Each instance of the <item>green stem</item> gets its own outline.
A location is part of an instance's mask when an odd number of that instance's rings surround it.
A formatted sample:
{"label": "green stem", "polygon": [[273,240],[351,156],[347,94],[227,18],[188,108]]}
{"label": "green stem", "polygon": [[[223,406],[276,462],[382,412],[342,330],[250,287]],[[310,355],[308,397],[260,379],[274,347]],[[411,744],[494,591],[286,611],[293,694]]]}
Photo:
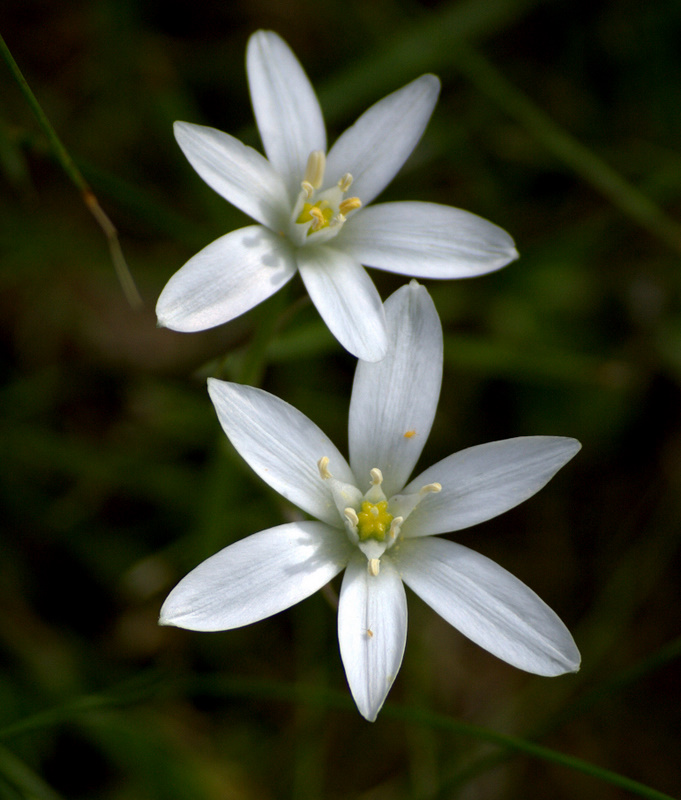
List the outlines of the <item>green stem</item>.
{"label": "green stem", "polygon": [[80,190],[84,203],[97,222],[106,237],[114,267],[125,296],[132,307],[137,308],[142,307],[142,300],[123,255],[116,228],[102,209],[94,193],[64,146],[43,110],[1,35],[0,36],[0,53],[49,142],[55,156],[72,182]]}
{"label": "green stem", "polygon": [[22,761],[16,756],[4,747],[0,746],[0,773],[9,785],[17,789],[23,797],[33,800],[62,800],[61,796],[58,794]]}
{"label": "green stem", "polygon": [[[242,698],[267,699],[290,703],[334,708],[355,713],[353,703],[347,694],[309,686],[286,684],[280,682],[210,676],[185,682],[165,679],[158,671],[152,671],[133,682],[116,687],[108,693],[82,698],[67,705],[40,713],[0,730],[2,738],[78,719],[106,708],[115,708],[135,703],[169,691],[183,689],[191,696],[193,692]],[[529,740],[496,732],[487,728],[458,720],[422,708],[387,703],[381,711],[382,718],[391,718],[487,742],[509,751],[520,753],[585,774],[649,800],[675,800],[670,796],[634,780],[571,755],[564,754]]]}
{"label": "green stem", "polygon": [[453,61],[457,68],[479,89],[490,97],[500,108],[517,121],[550,152],[607,198],[617,208],[677,252],[681,252],[681,225],[667,215],[660,207],[600,158],[567,132],[537,106],[522,92],[504,77],[493,65],[471,46],[461,42],[457,46]]}
{"label": "green stem", "polygon": [[[425,709],[388,703],[382,709],[381,716],[400,720],[487,742],[508,750],[517,752],[585,774],[649,800],[675,800],[674,798],[634,780],[571,755],[567,755],[525,739],[501,733],[479,726],[453,719]],[[200,691],[212,690],[232,696],[266,698],[293,703],[321,704],[346,710],[353,705],[347,696],[337,692],[265,681],[230,679],[220,679],[216,682],[200,681]]]}

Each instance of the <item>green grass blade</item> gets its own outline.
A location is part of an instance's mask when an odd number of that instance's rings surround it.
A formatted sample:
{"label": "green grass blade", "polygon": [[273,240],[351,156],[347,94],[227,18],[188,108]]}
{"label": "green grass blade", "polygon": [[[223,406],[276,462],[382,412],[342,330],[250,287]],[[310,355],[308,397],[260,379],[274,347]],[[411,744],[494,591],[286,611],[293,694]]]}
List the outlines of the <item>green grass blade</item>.
{"label": "green grass blade", "polygon": [[[574,756],[568,755],[523,738],[496,732],[488,728],[457,720],[423,708],[387,703],[380,712],[383,718],[391,718],[490,743],[509,751],[519,753],[581,773],[649,800],[675,800],[674,798],[632,779]],[[354,707],[349,697],[343,693],[275,682],[219,678],[218,680],[200,681],[200,692],[213,690],[218,693],[241,697],[267,698],[285,702],[320,705],[347,710]]]}
{"label": "green grass blade", "polygon": [[94,193],[64,146],[39,103],[1,35],[0,36],[0,53],[49,142],[55,156],[70,179],[80,191],[84,203],[102,230],[106,238],[115,270],[123,291],[132,308],[142,307],[142,301],[123,254],[116,228],[101,207]]}
{"label": "green grass blade", "polygon": [[4,747],[0,746],[0,773],[8,784],[16,788],[21,796],[29,800],[62,800],[61,796],[56,792],[27,766],[24,762]]}
{"label": "green grass blade", "polygon": [[461,43],[453,53],[452,58],[458,69],[478,88],[487,95],[506,113],[518,122],[551,153],[608,199],[615,206],[632,220],[665,243],[677,253],[681,252],[681,226],[646,195],[629,182],[599,157],[566,131],[537,106],[529,98],[502,75],[492,64],[470,45]]}

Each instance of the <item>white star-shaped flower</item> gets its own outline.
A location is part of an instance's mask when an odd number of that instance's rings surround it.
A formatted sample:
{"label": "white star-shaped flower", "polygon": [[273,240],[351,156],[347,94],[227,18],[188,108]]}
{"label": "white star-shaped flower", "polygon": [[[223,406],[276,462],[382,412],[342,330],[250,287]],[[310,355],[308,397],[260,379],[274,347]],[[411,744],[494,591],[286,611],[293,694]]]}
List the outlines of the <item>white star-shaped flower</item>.
{"label": "white star-shaped flower", "polygon": [[420,202],[392,202],[365,208],[395,176],[420,139],[438,98],[439,80],[426,74],[372,106],[338,139],[327,155],[325,124],[316,95],[302,67],[285,42],[273,32],[259,31],[250,38],[247,51],[247,72],[254,111],[267,158],[230,135],[208,127],[182,122],[175,123],[175,136],[189,162],[208,185],[259,223],[223,235],[192,258],[169,280],[157,303],[158,324],[179,331],[200,331],[232,320],[272,295],[299,271],[310,297],[332,333],[349,352],[370,362],[381,359],[387,344],[383,307],[379,294],[362,265],[423,278],[456,278],[476,276],[502,267],[518,256],[511,237],[497,226],[469,212],[437,204]]}
{"label": "white star-shaped flower", "polygon": [[579,669],[580,655],[568,630],[552,610],[524,584],[485,556],[437,536],[493,518],[535,494],[581,447],[575,439],[547,436],[521,437],[473,447],[449,456],[407,483],[429,433],[439,395],[442,371],[442,332],[435,308],[426,290],[413,281],[390,297],[385,305],[389,343],[387,355],[380,363],[359,362],[354,380],[349,419],[349,464],[315,423],[287,403],[261,389],[210,379],[209,390],[222,427],[237,450],[264,481],[316,520],[293,522],[257,533],[229,546],[199,565],[178,584],[162,605],[160,623],[201,631],[228,630],[262,620],[307,598],[345,569],[337,612],[340,650],[350,688],[362,716],[374,721],[400,668],[406,641],[407,607],[403,581],[448,622],[490,652],[514,666],[536,674],[552,676]]}

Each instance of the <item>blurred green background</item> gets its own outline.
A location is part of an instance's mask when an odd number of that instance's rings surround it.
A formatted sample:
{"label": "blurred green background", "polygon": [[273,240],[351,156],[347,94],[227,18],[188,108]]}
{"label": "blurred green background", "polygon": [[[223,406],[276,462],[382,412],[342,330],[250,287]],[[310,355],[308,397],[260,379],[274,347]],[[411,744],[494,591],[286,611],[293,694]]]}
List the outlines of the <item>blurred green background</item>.
{"label": "blurred green background", "polygon": [[[117,281],[104,237],[56,158],[5,63],[0,63],[0,412],[0,798],[101,798],[105,800],[432,799],[615,800],[632,794],[574,770],[507,751],[446,727],[446,717],[537,741],[674,795],[681,787],[679,539],[681,534],[681,225],[681,4],[668,0],[547,1],[287,0],[3,0],[0,30],[51,122],[115,225],[145,307],[132,310]],[[428,284],[445,326],[445,374],[438,416],[423,464],[470,445],[516,435],[553,434],[578,437],[584,449],[539,495],[505,516],[456,535],[456,540],[490,556],[530,585],[571,627],[584,658],[580,674],[551,680],[520,673],[473,645],[410,595],[410,629],[404,665],[377,723],[365,723],[349,698],[338,653],[334,611],[320,594],[273,618],[242,630],[208,635],[156,627],[157,612],[167,592],[189,569],[230,542],[289,518],[292,511],[251,473],[225,442],[204,387],[208,374],[258,384],[301,408],[344,449],[353,361],[326,332],[297,279],[282,293],[233,323],[203,334],[184,335],[155,329],[154,301],[167,280],[195,251],[246,219],[204,185],[188,165],[171,135],[176,118],[215,126],[260,147],[250,108],[244,66],[246,38],[259,27],[275,29],[291,44],[319,92],[331,141],[371,103],[428,70],[442,78],[442,96],[420,146],[382,198],[440,201],[485,215],[514,235],[522,258],[503,271],[473,280]],[[384,299],[404,281],[372,271]]]}

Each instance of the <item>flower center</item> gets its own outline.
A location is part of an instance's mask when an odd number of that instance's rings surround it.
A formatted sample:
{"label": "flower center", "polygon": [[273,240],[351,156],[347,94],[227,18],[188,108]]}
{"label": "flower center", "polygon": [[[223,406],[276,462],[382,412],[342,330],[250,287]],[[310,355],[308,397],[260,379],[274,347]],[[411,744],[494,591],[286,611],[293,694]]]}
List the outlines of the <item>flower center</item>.
{"label": "flower center", "polygon": [[313,236],[315,241],[322,242],[336,235],[344,224],[348,214],[360,208],[362,204],[358,197],[344,197],[353,182],[352,174],[346,173],[335,186],[320,192],[324,178],[326,159],[323,151],[313,151],[309,156],[304,177],[301,183],[301,190],[292,215],[292,234],[299,244],[304,244]]}
{"label": "flower center", "polygon": [[361,509],[357,514],[357,529],[360,541],[363,541],[369,538],[374,538],[381,542],[385,540],[386,532],[390,527],[393,517],[387,510],[388,506],[387,500],[381,501],[375,504],[365,500],[361,505]]}
{"label": "flower center", "polygon": [[418,492],[404,495],[395,495],[388,500],[382,489],[383,475],[379,468],[370,469],[370,489],[364,494],[356,486],[344,483],[334,478],[328,467],[330,458],[322,457],[317,464],[321,479],[328,483],[334,502],[344,521],[346,530],[352,542],[363,552],[367,559],[367,567],[370,575],[377,576],[380,571],[380,559],[397,541],[400,536],[402,526],[409,515],[427,494],[440,492],[442,487],[439,483],[433,483],[423,486]]}

